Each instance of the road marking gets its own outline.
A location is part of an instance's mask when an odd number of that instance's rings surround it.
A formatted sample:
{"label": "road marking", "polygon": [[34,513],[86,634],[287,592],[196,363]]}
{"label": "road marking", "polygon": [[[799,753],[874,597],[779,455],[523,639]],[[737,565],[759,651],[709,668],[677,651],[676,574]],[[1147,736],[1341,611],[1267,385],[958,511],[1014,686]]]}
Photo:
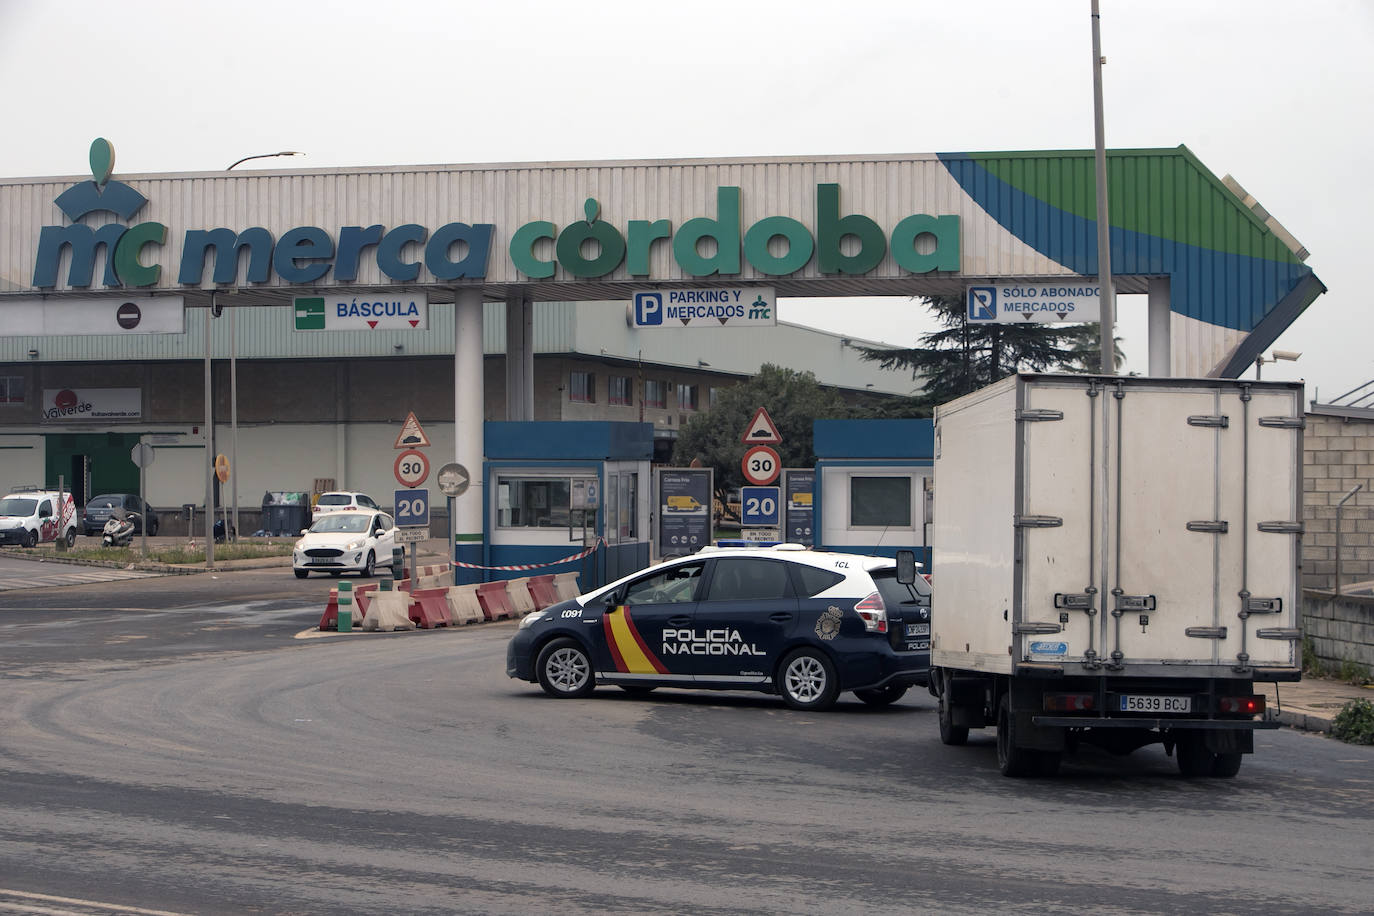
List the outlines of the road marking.
{"label": "road marking", "polygon": [[[49,914],[56,916],[84,916],[95,913],[126,914],[133,916],[190,916],[179,912],[148,909],[92,900],[32,893],[0,888],[0,904],[10,911]],[[10,898],[22,901],[31,901],[30,905],[21,904]]]}
{"label": "road marking", "polygon": [[168,574],[150,570],[96,569],[85,567],[79,571],[45,572],[44,574],[10,578],[0,581],[0,591],[14,590],[32,588],[90,584],[94,583],[163,576]]}

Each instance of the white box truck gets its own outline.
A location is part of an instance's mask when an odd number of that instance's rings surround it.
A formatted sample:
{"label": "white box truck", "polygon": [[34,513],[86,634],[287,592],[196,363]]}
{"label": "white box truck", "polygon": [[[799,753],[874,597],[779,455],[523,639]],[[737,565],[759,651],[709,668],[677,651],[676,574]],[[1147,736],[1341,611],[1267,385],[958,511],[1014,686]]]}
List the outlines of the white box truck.
{"label": "white box truck", "polygon": [[996,727],[999,767],[1008,776],[1053,774],[1066,753],[1082,741],[1122,754],[1161,741],[1186,776],[1234,776],[1253,745],[1253,730],[1272,727],[1254,681],[1297,681],[1301,670],[1300,593],[1302,384],[1288,382],[1021,374],[939,407],[935,419],[932,664],[930,690],[938,699],[940,735],[945,744],[964,744],[970,728]]}

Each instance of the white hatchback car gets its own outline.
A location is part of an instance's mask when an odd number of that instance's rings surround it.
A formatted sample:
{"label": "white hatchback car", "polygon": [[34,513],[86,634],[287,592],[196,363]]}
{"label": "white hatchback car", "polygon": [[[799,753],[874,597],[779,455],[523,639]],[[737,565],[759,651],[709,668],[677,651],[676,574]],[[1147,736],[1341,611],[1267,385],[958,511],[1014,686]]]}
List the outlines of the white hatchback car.
{"label": "white hatchback car", "polygon": [[396,528],[391,516],[376,510],[343,510],[327,512],[318,517],[310,529],[303,532],[293,551],[293,567],[296,578],[305,578],[313,571],[327,572],[336,577],[345,571],[357,572],[364,577],[373,577],[377,566],[393,566]]}
{"label": "white hatchback car", "polygon": [[312,509],[312,522],[319,519],[322,515],[334,511],[357,510],[369,510],[380,511],[381,507],[368,495],[360,492],[348,491],[332,491],[320,494]]}

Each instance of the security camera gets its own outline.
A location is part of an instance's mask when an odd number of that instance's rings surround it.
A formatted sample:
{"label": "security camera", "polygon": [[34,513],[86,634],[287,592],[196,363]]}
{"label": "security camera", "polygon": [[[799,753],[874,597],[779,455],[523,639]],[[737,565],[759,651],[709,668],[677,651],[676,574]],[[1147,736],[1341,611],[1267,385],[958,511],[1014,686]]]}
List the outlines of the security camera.
{"label": "security camera", "polygon": [[1272,358],[1291,361],[1295,361],[1300,358],[1302,354],[1300,351],[1279,350],[1275,349],[1271,353]]}

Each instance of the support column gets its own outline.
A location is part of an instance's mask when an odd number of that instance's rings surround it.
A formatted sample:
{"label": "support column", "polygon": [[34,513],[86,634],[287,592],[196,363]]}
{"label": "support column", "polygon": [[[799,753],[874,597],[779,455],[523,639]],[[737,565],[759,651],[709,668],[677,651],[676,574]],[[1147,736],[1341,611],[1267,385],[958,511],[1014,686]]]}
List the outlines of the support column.
{"label": "support column", "polygon": [[1171,296],[1170,281],[1168,277],[1155,277],[1148,280],[1148,331],[1147,335],[1148,357],[1148,374],[1153,377],[1168,377],[1172,376],[1171,351]]}
{"label": "support column", "polygon": [[506,399],[506,419],[513,421],[533,421],[533,366],[532,303],[525,295],[515,295],[506,300],[506,342],[505,365]]}
{"label": "support column", "polygon": [[[467,470],[470,481],[469,489],[454,499],[452,529],[454,533],[453,558],[458,561],[478,564],[482,563],[483,527],[485,496],[483,482],[483,460],[484,450],[483,427],[485,402],[483,368],[483,298],[480,290],[463,289],[456,292],[454,353],[455,461]],[[455,568],[455,585],[485,581],[482,569]]]}

